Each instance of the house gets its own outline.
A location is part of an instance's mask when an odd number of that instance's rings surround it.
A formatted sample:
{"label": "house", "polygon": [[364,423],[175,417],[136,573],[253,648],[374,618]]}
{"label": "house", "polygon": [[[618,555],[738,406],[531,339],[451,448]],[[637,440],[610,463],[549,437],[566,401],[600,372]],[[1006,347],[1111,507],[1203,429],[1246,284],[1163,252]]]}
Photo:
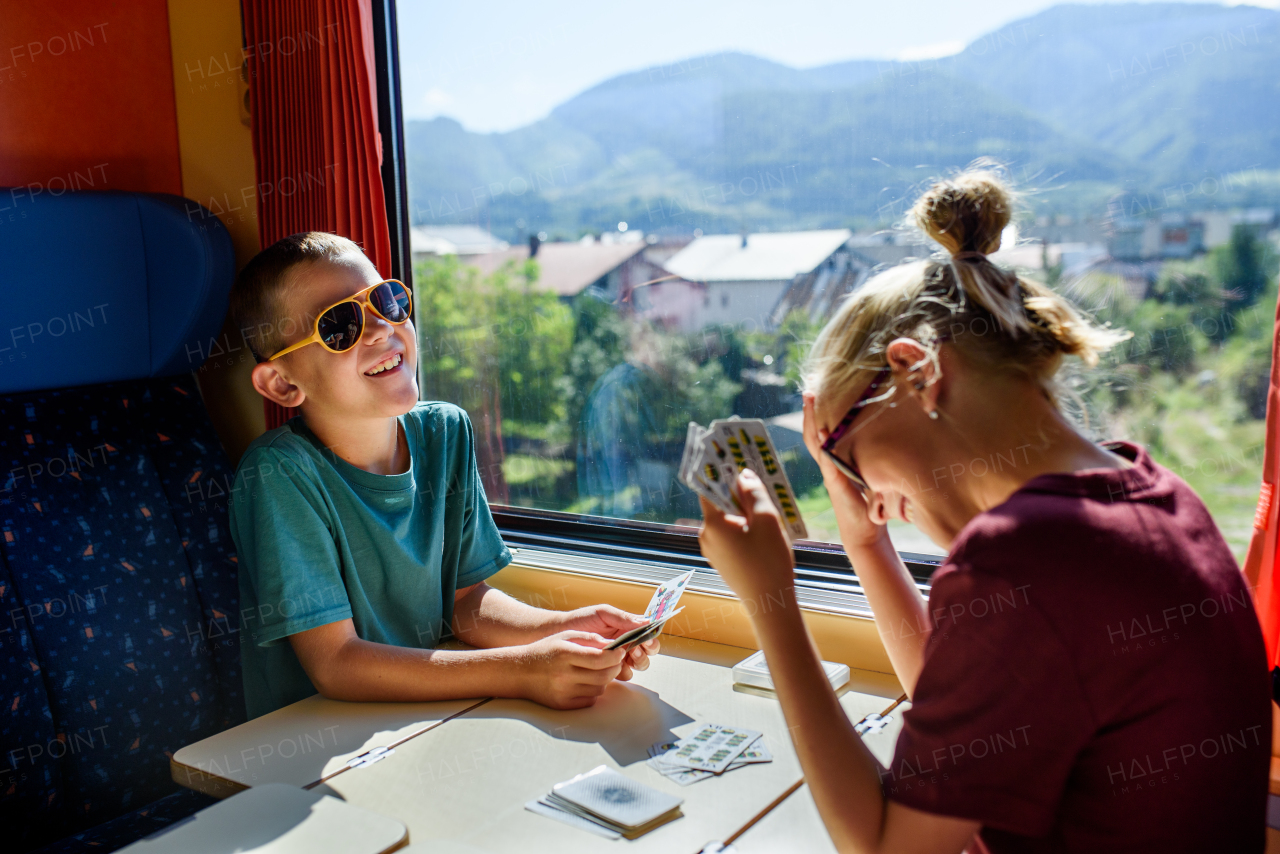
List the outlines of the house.
{"label": "house", "polygon": [[781,296],[771,312],[769,327],[776,327],[794,310],[804,310],[811,321],[820,322],[832,314],[843,297],[862,286],[870,277],[883,270],[913,259],[926,259],[940,251],[940,247],[918,231],[881,230],[855,234],[823,264],[806,274],[796,278]]}
{"label": "house", "polygon": [[1148,219],[1118,218],[1111,223],[1108,246],[1111,257],[1121,261],[1135,261],[1155,259],[1180,259],[1189,258],[1205,250],[1205,223],[1199,219],[1176,213]]}
{"label": "house", "polygon": [[799,280],[844,278],[851,262],[846,246],[853,233],[846,229],[811,231],[699,236],[670,258],[664,264],[669,280],[648,286],[645,293],[636,295],[637,312],[686,331],[695,331],[711,325],[726,324],[758,329],[775,326],[774,310],[783,294]]}
{"label": "house", "polygon": [[1279,223],[1275,209],[1265,208],[1253,208],[1242,210],[1207,211],[1198,216],[1205,224],[1204,241],[1206,250],[1229,243],[1235,226],[1243,225],[1252,230],[1255,236],[1262,240]]}
{"label": "house", "polygon": [[502,251],[509,248],[509,244],[497,238],[488,231],[473,225],[454,225],[450,226],[419,226],[410,228],[410,244],[412,256],[415,261],[428,256],[441,256],[446,255],[467,256]]}
{"label": "house", "polygon": [[604,239],[588,236],[578,241],[541,242],[537,237],[531,237],[528,245],[504,248],[498,251],[468,256],[462,262],[479,270],[486,277],[509,262],[520,266],[531,257],[539,263],[539,285],[568,300],[589,289],[599,297],[609,302],[627,303],[635,286],[665,275],[661,268],[645,260],[644,253],[649,244],[640,235],[626,240]]}

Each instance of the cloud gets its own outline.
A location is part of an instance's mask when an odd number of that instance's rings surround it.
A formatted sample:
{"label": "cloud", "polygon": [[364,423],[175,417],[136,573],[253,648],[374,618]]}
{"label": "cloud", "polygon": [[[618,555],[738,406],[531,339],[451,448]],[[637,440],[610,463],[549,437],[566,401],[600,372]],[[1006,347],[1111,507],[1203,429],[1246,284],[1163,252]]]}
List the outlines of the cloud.
{"label": "cloud", "polygon": [[425,107],[429,109],[437,109],[449,106],[453,103],[453,97],[437,87],[432,87],[423,95],[422,102]]}
{"label": "cloud", "polygon": [[927,45],[908,47],[900,52],[896,58],[902,61],[915,61],[940,58],[960,53],[965,47],[965,42],[954,40]]}

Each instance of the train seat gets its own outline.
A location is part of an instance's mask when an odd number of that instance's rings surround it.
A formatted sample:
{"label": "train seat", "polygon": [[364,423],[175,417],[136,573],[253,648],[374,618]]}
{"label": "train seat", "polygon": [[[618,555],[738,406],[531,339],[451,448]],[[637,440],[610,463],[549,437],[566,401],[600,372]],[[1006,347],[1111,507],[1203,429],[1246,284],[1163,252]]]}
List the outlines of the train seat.
{"label": "train seat", "polygon": [[212,426],[193,375],[224,319],[235,264],[230,237],[220,222],[196,203],[172,196],[115,192],[78,193],[30,198],[20,189],[0,192],[10,209],[0,224],[0,285],[5,320],[0,331],[0,702],[4,752],[0,757],[0,810],[7,837],[21,852],[45,845],[58,852],[115,850],[213,802],[171,782],[168,758],[174,750],[245,720],[239,665],[235,557],[225,513],[232,469]]}

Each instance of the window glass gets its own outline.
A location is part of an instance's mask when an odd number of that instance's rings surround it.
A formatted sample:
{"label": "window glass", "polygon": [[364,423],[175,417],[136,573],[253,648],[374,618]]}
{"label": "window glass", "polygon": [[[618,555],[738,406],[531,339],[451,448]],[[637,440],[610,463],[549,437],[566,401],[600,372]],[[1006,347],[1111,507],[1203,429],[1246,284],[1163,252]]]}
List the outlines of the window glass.
{"label": "window glass", "polygon": [[[1276,289],[1280,146],[1272,83],[1280,77],[1280,13],[1250,6],[1110,4],[1048,6],[1027,0],[975,5],[926,0],[893,4],[720,2],[591,6],[553,0],[537,5],[400,3],[398,13],[422,394],[463,405],[475,425],[479,461],[491,503],[696,526],[698,503],[676,479],[687,424],[735,415],[765,419],[793,479],[812,539],[836,540],[830,503],[800,437],[799,369],[808,344],[839,302],[881,268],[937,249],[904,225],[905,210],[930,182],[985,157],[1001,163],[1026,202],[996,259],[1071,295],[1099,318],[1135,332],[1096,372],[1068,371],[1063,396],[1091,435],[1138,440],[1200,493],[1238,556],[1246,549],[1259,485]],[[895,543],[904,551],[943,551],[906,524],[894,526]]]}

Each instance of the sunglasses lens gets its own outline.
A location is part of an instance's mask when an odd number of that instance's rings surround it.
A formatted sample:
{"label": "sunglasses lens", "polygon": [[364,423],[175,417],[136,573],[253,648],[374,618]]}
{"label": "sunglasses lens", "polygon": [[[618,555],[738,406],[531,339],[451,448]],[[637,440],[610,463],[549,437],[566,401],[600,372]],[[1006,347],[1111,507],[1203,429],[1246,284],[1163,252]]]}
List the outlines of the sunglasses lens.
{"label": "sunglasses lens", "polygon": [[319,320],[318,329],[324,346],[335,352],[341,352],[351,348],[359,341],[363,330],[363,317],[356,302],[349,301],[338,304],[322,314]]}
{"label": "sunglasses lens", "polygon": [[407,289],[398,282],[390,281],[381,284],[372,290],[369,295],[369,300],[374,309],[387,321],[395,324],[402,323],[409,319],[410,298]]}

